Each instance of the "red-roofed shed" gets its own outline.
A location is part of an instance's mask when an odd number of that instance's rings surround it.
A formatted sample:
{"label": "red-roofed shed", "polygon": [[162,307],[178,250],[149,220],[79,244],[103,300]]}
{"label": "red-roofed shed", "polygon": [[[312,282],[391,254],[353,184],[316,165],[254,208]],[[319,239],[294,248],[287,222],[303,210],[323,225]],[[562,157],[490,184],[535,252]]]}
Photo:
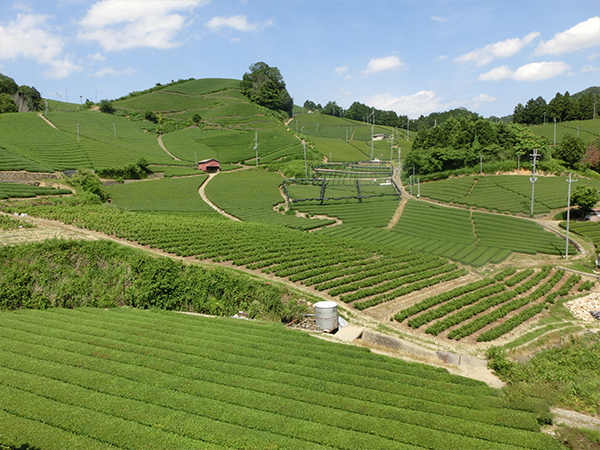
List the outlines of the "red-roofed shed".
{"label": "red-roofed shed", "polygon": [[213,158],[209,158],[211,159],[206,159],[198,162],[198,169],[201,170],[205,171],[207,173],[215,173],[219,171],[220,169],[220,162]]}

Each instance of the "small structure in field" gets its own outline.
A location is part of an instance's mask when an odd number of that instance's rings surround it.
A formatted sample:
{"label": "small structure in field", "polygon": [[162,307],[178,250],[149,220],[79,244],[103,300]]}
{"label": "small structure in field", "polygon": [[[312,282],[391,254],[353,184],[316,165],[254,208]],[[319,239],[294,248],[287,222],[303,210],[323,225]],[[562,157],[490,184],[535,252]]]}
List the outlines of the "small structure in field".
{"label": "small structure in field", "polygon": [[373,134],[373,140],[375,141],[384,140],[386,137],[386,135],[384,134]]}
{"label": "small structure in field", "polygon": [[215,173],[219,172],[220,168],[220,162],[213,158],[209,158],[211,159],[206,159],[198,162],[198,169],[201,170],[205,171],[207,173]]}

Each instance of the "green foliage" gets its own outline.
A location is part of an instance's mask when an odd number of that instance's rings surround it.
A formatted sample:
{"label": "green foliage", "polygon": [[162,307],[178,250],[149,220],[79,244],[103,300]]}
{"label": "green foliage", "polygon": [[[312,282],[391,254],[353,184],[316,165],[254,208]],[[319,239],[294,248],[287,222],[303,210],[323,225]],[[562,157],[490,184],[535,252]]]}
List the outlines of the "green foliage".
{"label": "green foliage", "polygon": [[509,383],[507,390],[508,395],[533,395],[544,398],[552,404],[559,406],[598,413],[600,402],[600,335],[588,333],[578,337],[565,338],[557,347],[544,350],[537,354],[528,362],[523,364],[515,363],[504,363],[498,369],[494,369],[503,380]]}
{"label": "green foliage", "polygon": [[21,228],[32,228],[36,226],[28,222],[15,219],[5,215],[0,215],[0,230],[11,230]]}
{"label": "green foliage", "polygon": [[86,193],[92,196],[89,198],[96,201],[93,202],[104,202],[109,198],[107,193],[102,184],[102,183],[97,175],[89,169],[82,168],[77,170],[77,174],[66,180],[68,184],[77,190],[77,194],[80,195]]}
{"label": "green foliage", "polygon": [[580,162],[584,155],[586,150],[586,146],[582,139],[573,136],[569,134],[566,134],[561,143],[554,152],[555,157],[563,161],[571,168]]}
{"label": "green foliage", "polygon": [[[65,307],[70,308],[84,306],[104,307],[129,306],[144,309],[153,308],[191,311],[219,315],[232,315],[240,310],[251,311],[250,317],[288,321],[300,317],[304,311],[293,297],[287,300],[296,306],[282,304],[282,296],[294,297],[284,289],[220,269],[209,269],[186,265],[169,258],[155,258],[108,241],[46,241],[42,243],[0,248],[0,309],[38,308],[43,307]],[[290,313],[299,314],[289,318]]]}
{"label": "green foliage", "polygon": [[421,130],[416,137],[412,148],[407,155],[403,165],[408,176],[414,165],[416,174],[427,174],[470,167],[479,169],[480,162],[488,163],[501,162],[508,158],[515,159],[518,154],[525,160],[535,148],[544,157],[548,151],[548,145],[545,140],[535,135],[526,127],[514,125],[507,125],[501,122],[495,123],[481,119],[456,118],[452,117],[441,125],[425,130]]}
{"label": "green foliage", "polygon": [[156,124],[158,123],[158,119],[157,115],[152,111],[148,110],[144,112],[144,119]]}
{"label": "green foliage", "polygon": [[577,185],[573,191],[571,195],[571,204],[579,206],[583,211],[589,211],[593,209],[600,200],[600,194],[597,188],[587,185]]}
{"label": "green foliage", "polygon": [[99,110],[103,113],[110,114],[114,114],[115,110],[114,106],[112,102],[106,99],[102,99],[99,103]]}
{"label": "green foliage", "polygon": [[269,109],[282,110],[286,112],[291,116],[293,107],[293,101],[288,92],[282,76],[278,68],[269,66],[263,62],[258,62],[249,67],[250,72],[246,72],[243,76],[240,86],[242,93],[254,102]]}
{"label": "green foliage", "polygon": [[202,120],[202,118],[200,114],[199,113],[195,113],[192,117],[192,122],[198,126]]}
{"label": "green foliage", "polygon": [[5,93],[0,93],[0,114],[7,113],[14,113],[18,112],[18,109],[13,99],[9,94]]}
{"label": "green foliage", "polygon": [[0,93],[5,93],[10,95],[15,94],[16,94],[18,90],[18,86],[14,79],[2,74],[0,74]]}
{"label": "green foliage", "polygon": [[150,172],[147,161],[143,158],[141,158],[135,163],[126,165],[121,168],[107,168],[97,169],[96,173],[99,177],[108,178],[133,179],[145,179]]}

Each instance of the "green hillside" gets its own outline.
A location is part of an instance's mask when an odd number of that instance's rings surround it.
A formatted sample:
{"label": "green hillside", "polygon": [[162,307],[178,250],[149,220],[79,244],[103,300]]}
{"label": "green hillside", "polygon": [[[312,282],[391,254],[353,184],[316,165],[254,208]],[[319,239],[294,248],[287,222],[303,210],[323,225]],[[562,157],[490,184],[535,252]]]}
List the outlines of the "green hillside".
{"label": "green hillside", "polygon": [[[557,122],[556,127],[556,143],[560,144],[566,134],[570,134],[572,136],[578,136],[578,131],[577,130],[579,127],[579,137],[586,142],[589,142],[599,137],[600,137],[600,119],[584,120],[562,122]],[[530,125],[530,129],[536,134],[546,138],[552,145],[554,142],[554,123],[549,120],[545,125]]]}
{"label": "green hillside", "polygon": [[480,450],[559,449],[560,445],[549,436],[541,434],[534,413],[505,407],[497,391],[479,382],[448,374],[445,370],[376,355],[364,349],[327,342],[271,324],[180,315],[168,312],[121,309],[40,310],[1,313],[0,350],[0,442],[18,444],[25,442],[42,449],[64,449],[67,441],[71,449],[137,448],[170,449],[174,448],[337,449],[375,448],[392,450],[426,448],[435,450],[464,449]]}
{"label": "green hillside", "polygon": [[[0,170],[52,171],[87,167],[92,168],[121,167],[143,158],[151,165],[189,165],[195,161],[213,157],[224,163],[238,163],[242,161],[255,160],[254,141],[257,131],[260,163],[268,163],[283,157],[303,154],[300,142],[265,110],[252,104],[240,93],[238,80],[226,79],[204,79],[187,81],[131,94],[113,102],[115,114],[104,114],[97,111],[80,111],[80,105],[52,100],[48,101],[48,118],[59,130],[54,129],[33,114],[3,114],[0,118],[0,126],[5,131],[0,138]],[[157,134],[162,134],[164,145],[183,162],[176,161],[159,147]],[[157,113],[158,125],[144,118],[147,110]],[[196,127],[190,120],[198,113],[202,118],[201,127]]]}

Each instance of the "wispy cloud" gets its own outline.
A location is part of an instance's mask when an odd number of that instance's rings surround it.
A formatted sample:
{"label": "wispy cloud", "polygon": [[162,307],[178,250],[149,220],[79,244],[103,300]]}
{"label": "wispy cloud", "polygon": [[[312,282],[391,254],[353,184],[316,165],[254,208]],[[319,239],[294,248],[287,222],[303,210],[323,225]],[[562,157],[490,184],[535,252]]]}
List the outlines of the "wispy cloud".
{"label": "wispy cloud", "polygon": [[135,0],[121,1],[101,0],[93,5],[88,11],[85,17],[79,22],[80,28],[77,38],[84,40],[96,41],[107,51],[114,51],[142,47],[161,49],[171,48],[179,45],[176,39],[182,28],[187,25],[187,17],[175,12],[189,11],[200,5],[207,3],[207,0],[187,0],[153,1]]}
{"label": "wispy cloud", "polygon": [[49,67],[46,74],[49,78],[62,79],[74,73],[82,71],[83,67],[77,64],[64,54],[64,48],[66,44],[66,39],[48,26],[46,22],[49,16],[36,14],[18,14],[16,20],[12,21],[6,26],[0,26],[0,53],[4,59],[15,59],[21,57],[37,61],[38,63]]}
{"label": "wispy cloud", "polygon": [[206,26],[214,30],[220,30],[224,28],[230,28],[242,32],[259,31],[273,24],[273,20],[269,19],[262,23],[249,23],[246,16],[240,15],[236,16],[225,17],[221,16],[216,16],[206,23]]}
{"label": "wispy cloud", "polygon": [[364,99],[366,104],[371,105],[379,109],[386,110],[393,110],[402,115],[407,115],[412,118],[415,118],[422,114],[427,114],[433,111],[439,111],[443,109],[442,98],[436,95],[434,91],[421,91],[411,95],[398,97],[394,97],[388,94],[383,94],[377,95]]}
{"label": "wispy cloud", "polygon": [[348,64],[344,64],[343,66],[338,67],[334,69],[334,73],[338,75],[342,75],[347,73],[349,69]]}
{"label": "wispy cloud", "polygon": [[569,65],[561,61],[555,62],[540,62],[527,64],[520,67],[514,71],[505,65],[493,69],[479,76],[478,79],[484,81],[499,81],[505,79],[512,79],[516,81],[540,81],[556,77],[562,74],[566,71],[570,69]]}
{"label": "wispy cloud", "polygon": [[101,78],[108,75],[118,77],[122,75],[131,75],[137,72],[135,69],[131,67],[126,68],[121,70],[117,70],[110,67],[106,67],[94,73],[93,77]]}
{"label": "wispy cloud", "polygon": [[429,19],[433,20],[431,21],[444,22],[448,20],[439,16],[433,16]]}
{"label": "wispy cloud", "polygon": [[535,55],[543,55],[547,54],[556,55],[560,55],[564,53],[573,52],[585,48],[596,46],[600,43],[600,16],[596,16],[578,24],[567,30],[557,34],[551,39],[545,42],[541,42],[535,50]]}
{"label": "wispy cloud", "polygon": [[399,58],[395,56],[387,56],[382,58],[377,58],[371,59],[366,68],[364,72],[366,74],[370,74],[392,69],[403,65]]}
{"label": "wispy cloud", "polygon": [[479,48],[456,58],[455,61],[460,63],[464,63],[473,61],[479,66],[484,65],[496,59],[507,58],[519,52],[534,39],[541,34],[538,32],[532,32],[521,38],[517,38],[509,39],[491,44],[489,44],[482,48]]}

